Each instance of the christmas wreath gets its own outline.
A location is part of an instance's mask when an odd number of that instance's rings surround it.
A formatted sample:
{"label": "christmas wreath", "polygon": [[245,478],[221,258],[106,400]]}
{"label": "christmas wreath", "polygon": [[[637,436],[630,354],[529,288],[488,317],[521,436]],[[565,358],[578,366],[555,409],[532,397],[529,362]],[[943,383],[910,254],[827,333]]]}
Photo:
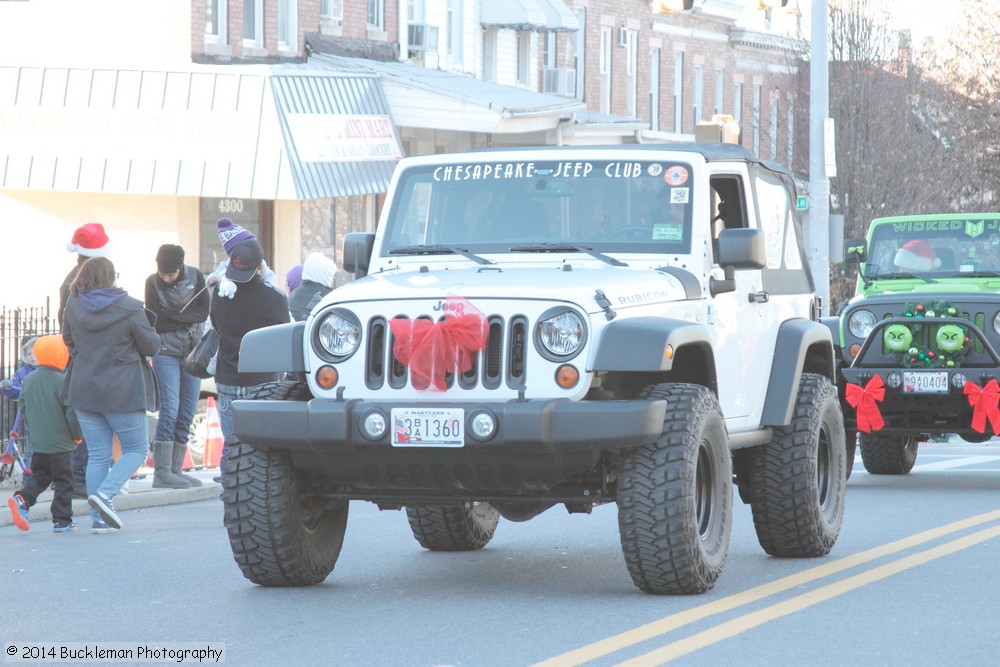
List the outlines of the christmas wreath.
{"label": "christmas wreath", "polygon": [[[970,340],[967,327],[951,323],[938,325],[932,345],[913,345],[914,340],[924,340],[923,330],[929,324],[895,324],[888,326],[883,333],[883,340],[886,351],[897,359],[899,363],[905,367],[916,367],[923,368],[936,367],[947,368],[960,366],[964,359],[968,350]],[[933,300],[924,303],[917,302],[905,304],[905,311],[898,316],[923,320],[958,316],[958,310],[947,300]]]}

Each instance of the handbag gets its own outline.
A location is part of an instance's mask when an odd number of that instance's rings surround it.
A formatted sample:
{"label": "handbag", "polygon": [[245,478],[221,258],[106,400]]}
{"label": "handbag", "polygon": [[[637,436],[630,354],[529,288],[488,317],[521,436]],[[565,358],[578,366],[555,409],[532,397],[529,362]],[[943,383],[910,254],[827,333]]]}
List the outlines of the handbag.
{"label": "handbag", "polygon": [[150,359],[145,356],[141,356],[141,362],[146,400],[146,408],[147,412],[158,412],[160,405],[160,401],[158,385],[158,379]]}
{"label": "handbag", "polygon": [[183,364],[185,371],[199,378],[206,379],[214,375],[215,360],[218,349],[219,338],[217,331],[213,328],[209,328],[194,348],[185,358]]}

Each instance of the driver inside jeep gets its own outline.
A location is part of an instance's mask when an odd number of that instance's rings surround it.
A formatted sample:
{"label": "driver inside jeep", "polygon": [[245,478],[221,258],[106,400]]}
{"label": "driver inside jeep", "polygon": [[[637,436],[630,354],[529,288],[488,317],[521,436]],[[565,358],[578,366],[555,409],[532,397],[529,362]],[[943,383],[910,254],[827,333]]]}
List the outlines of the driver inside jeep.
{"label": "driver inside jeep", "polygon": [[904,272],[928,272],[939,268],[942,262],[933,248],[927,242],[920,240],[910,240],[898,249],[894,259],[894,264]]}

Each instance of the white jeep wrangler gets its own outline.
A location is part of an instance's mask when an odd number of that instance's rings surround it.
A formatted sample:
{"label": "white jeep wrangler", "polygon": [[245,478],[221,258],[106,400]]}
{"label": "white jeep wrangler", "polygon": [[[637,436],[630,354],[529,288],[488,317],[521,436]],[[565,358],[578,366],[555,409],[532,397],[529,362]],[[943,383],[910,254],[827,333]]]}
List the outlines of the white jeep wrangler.
{"label": "white jeep wrangler", "polygon": [[711,588],[722,570],[730,542],[733,481],[751,508],[760,545],[773,556],[806,557],[828,554],[841,530],[846,479],[844,426],[835,385],[831,333],[816,318],[813,289],[794,212],[794,187],[788,172],[727,143],[509,149],[407,158],[398,163],[376,233],[347,235],[343,263],[359,279],[330,293],[304,321],[250,332],[241,343],[241,371],[285,371],[300,379],[260,386],[249,399],[234,402],[234,435],[225,461],[225,521],[236,560],[247,579],[264,586],[308,585],[323,581],[333,569],[343,542],[350,500],[369,500],[383,509],[405,509],[415,539],[430,551],[480,550],[491,540],[500,518],[525,521],[559,503],[575,514],[615,501],[625,562],[636,587],[651,593],[699,593]]}

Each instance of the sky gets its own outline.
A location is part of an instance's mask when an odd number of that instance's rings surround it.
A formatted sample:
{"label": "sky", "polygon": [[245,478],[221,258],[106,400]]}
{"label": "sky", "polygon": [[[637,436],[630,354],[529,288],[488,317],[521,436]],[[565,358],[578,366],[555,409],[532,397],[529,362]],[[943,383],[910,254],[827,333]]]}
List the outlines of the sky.
{"label": "sky", "polygon": [[925,37],[932,37],[938,40],[943,39],[949,26],[957,19],[961,0],[895,0],[892,5],[896,20],[901,27],[906,27],[910,29],[914,44],[920,44]]}

